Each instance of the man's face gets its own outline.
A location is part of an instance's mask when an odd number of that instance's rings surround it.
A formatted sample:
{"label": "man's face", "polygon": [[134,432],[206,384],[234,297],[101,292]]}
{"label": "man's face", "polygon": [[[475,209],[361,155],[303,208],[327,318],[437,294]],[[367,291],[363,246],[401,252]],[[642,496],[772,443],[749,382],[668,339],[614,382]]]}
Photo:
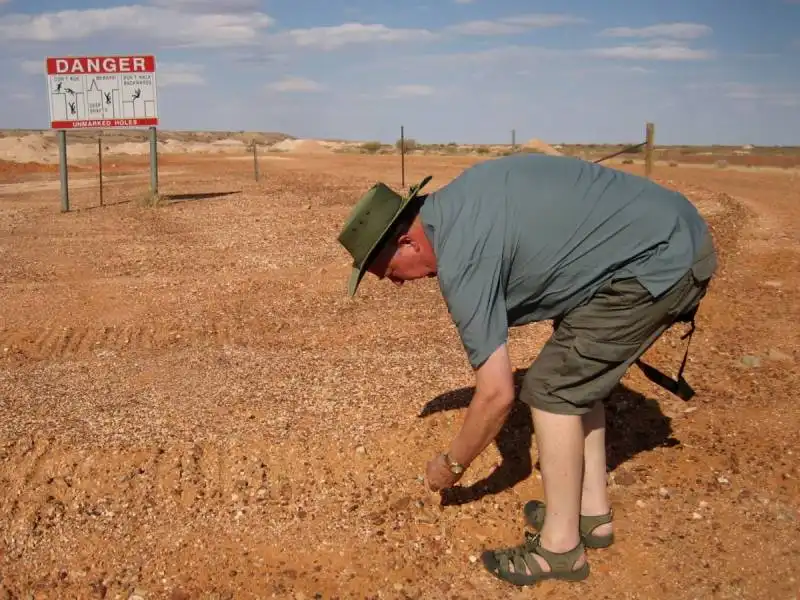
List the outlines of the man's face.
{"label": "man's face", "polygon": [[396,241],[387,245],[375,258],[368,271],[380,279],[386,278],[399,286],[408,281],[433,276],[426,263],[422,247],[407,235],[403,235]]}

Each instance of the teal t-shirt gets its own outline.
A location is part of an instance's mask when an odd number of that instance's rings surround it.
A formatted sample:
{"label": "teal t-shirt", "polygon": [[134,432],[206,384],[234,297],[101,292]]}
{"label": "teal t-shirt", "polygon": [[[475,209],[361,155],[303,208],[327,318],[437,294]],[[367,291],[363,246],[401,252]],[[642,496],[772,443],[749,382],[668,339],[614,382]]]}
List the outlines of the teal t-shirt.
{"label": "teal t-shirt", "polygon": [[656,298],[678,281],[704,253],[711,256],[699,278],[710,278],[715,266],[708,227],[688,198],[640,177],[571,157],[519,154],[483,162],[471,167],[426,198],[419,214],[436,256],[440,289],[473,367],[477,368],[507,339],[509,327],[555,318],[588,300],[602,285],[614,278],[634,276]]}

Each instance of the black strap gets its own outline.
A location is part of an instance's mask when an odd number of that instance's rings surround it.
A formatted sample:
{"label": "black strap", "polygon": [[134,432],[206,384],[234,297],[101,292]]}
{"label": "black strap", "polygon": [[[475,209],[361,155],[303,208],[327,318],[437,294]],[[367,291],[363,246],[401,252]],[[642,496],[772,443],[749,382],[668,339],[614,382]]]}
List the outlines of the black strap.
{"label": "black strap", "polygon": [[688,339],[684,356],[676,379],[672,379],[654,367],[645,363],[640,358],[636,362],[637,365],[648,379],[685,401],[691,400],[695,394],[695,392],[689,383],[684,379],[683,374],[688,358],[691,339],[696,329],[695,318],[697,311],[697,307],[689,313],[678,318],[675,322],[686,322],[690,323],[690,330],[680,338],[683,340]]}

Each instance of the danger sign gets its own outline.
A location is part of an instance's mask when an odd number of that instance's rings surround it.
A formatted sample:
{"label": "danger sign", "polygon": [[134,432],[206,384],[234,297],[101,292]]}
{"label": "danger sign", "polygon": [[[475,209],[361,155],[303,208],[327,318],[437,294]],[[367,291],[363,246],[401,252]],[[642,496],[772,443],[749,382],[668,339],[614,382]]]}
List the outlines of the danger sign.
{"label": "danger sign", "polygon": [[116,56],[114,57],[88,57],[66,58],[48,58],[47,63],[47,75],[82,74],[96,74],[146,72],[155,72],[155,60],[153,56]]}
{"label": "danger sign", "polygon": [[50,57],[46,58],[51,127],[55,129],[90,128],[126,128],[158,125],[156,71],[155,57],[151,55],[135,56],[106,56]]}

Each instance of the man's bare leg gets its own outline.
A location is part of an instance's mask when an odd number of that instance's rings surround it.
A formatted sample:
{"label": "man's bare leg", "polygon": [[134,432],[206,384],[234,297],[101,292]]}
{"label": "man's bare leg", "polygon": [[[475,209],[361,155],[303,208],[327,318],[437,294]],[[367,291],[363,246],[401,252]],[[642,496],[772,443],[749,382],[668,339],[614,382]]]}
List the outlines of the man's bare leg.
{"label": "man's bare leg", "polygon": [[[584,445],[584,466],[581,510],[581,514],[587,516],[605,515],[609,512],[610,506],[607,489],[605,422],[605,415],[604,404],[598,401],[590,412],[582,416],[583,431],[585,436]],[[609,523],[597,527],[592,533],[599,536],[605,536],[611,533],[613,526]],[[551,506],[548,502],[548,513]]]}
{"label": "man's bare leg", "polygon": [[[534,408],[532,411],[547,510],[545,519],[541,532],[541,544],[544,549],[557,553],[567,552],[576,547],[580,540],[578,527],[581,503],[584,451],[584,434],[582,418],[576,415],[563,415],[550,413]],[[549,570],[547,563],[542,558],[536,556],[543,570]],[[578,568],[583,565],[586,559],[584,555],[573,568]]]}

